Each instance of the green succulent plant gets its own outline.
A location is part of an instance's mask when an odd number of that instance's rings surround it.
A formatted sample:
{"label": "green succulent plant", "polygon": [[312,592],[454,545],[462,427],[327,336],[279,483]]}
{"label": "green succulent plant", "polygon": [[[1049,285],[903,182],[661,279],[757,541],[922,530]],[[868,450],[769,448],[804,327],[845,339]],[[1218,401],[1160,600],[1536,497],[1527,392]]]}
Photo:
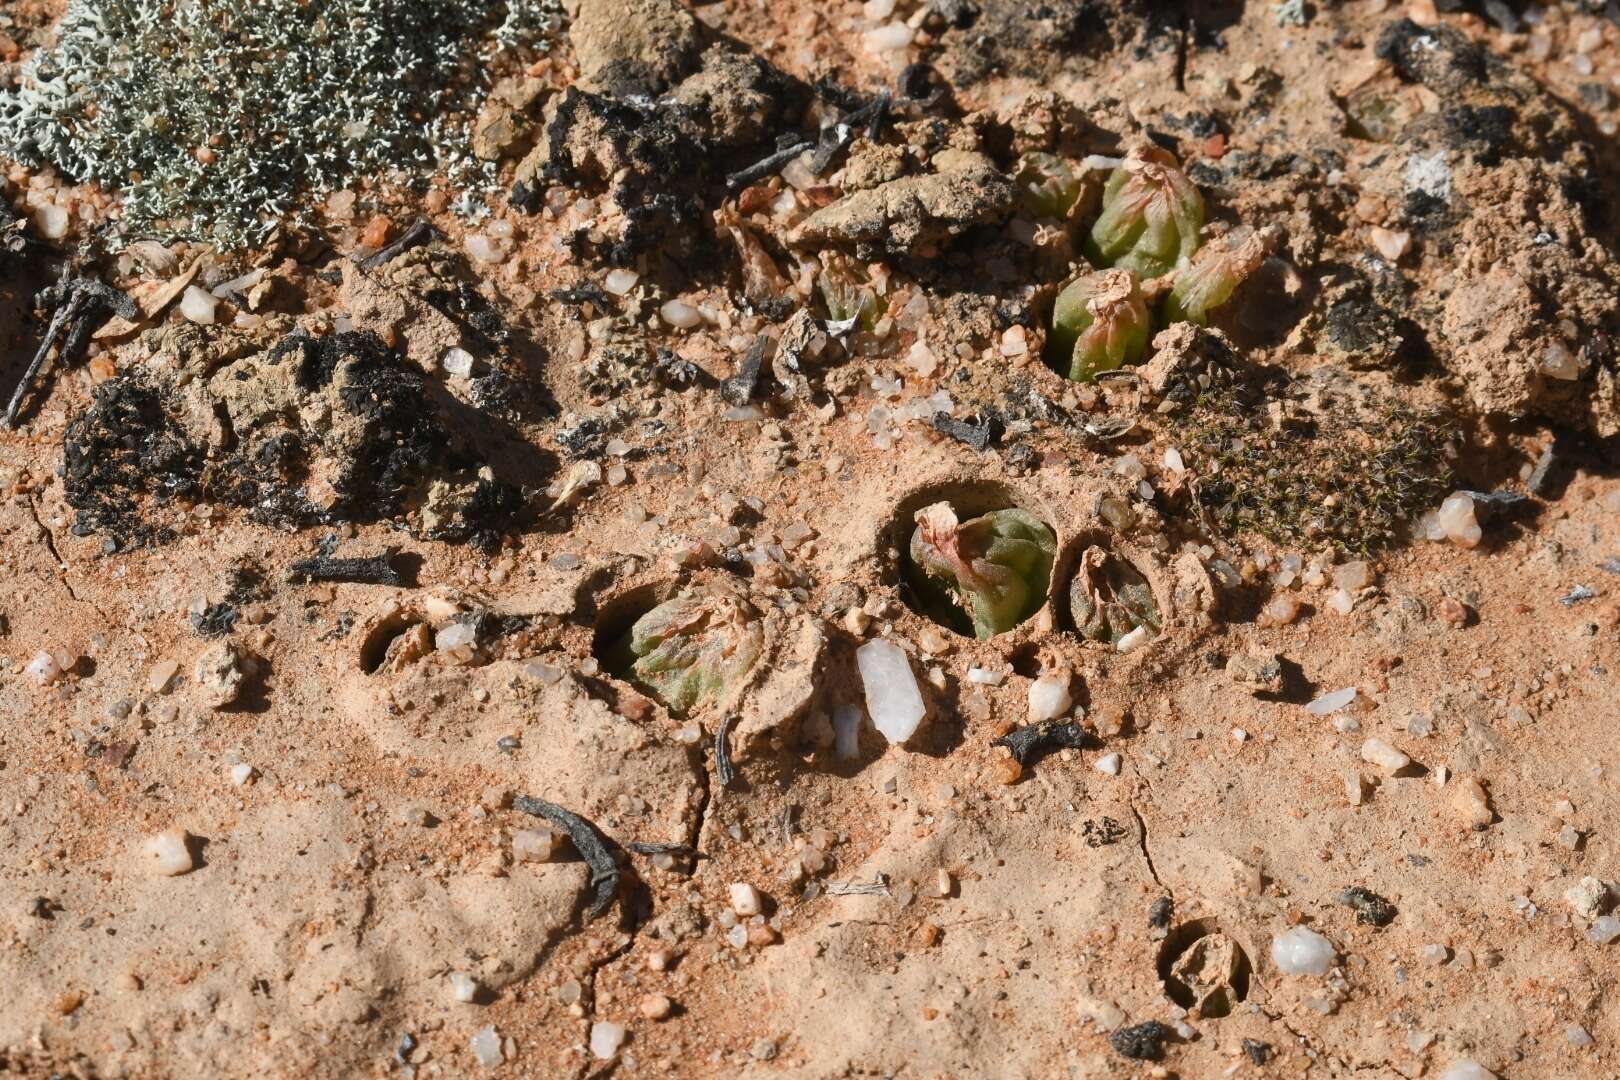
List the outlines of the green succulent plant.
{"label": "green succulent plant", "polygon": [[880,315],[880,303],[876,291],[862,276],[849,258],[839,252],[823,252],[821,258],[823,268],[817,276],[817,284],[827,308],[829,320],[835,323],[853,323],[856,329],[869,332],[874,328]]}
{"label": "green succulent plant", "polygon": [[675,714],[684,714],[703,704],[718,700],[741,684],[759,658],[763,647],[762,617],[739,586],[721,577],[690,587],[640,617],[612,649],[608,665],[611,671],[640,685]]}
{"label": "green succulent plant", "polygon": [[1066,158],[1048,153],[1032,152],[1024,155],[1020,160],[1016,178],[1016,183],[1025,210],[1034,217],[1041,218],[1065,219],[1078,202],[1083,190],[1082,182]]}
{"label": "green succulent plant", "polygon": [[1151,317],[1136,274],[1129,269],[1114,269],[1086,275],[1069,284],[1057,297],[1053,311],[1053,324],[1046,340],[1045,355],[1048,363],[1073,381],[1093,381],[1098,373],[1139,362],[1145,352],[1152,333]]}
{"label": "green succulent plant", "polygon": [[1166,321],[1188,321],[1207,326],[1212,311],[1228,302],[1236,290],[1267,258],[1266,237],[1245,227],[1204,246],[1190,264],[1176,271],[1173,286],[1165,302]]}
{"label": "green succulent plant", "polygon": [[981,641],[1012,629],[1039,610],[1045,600],[1057,542],[1052,530],[1022,508],[996,510],[962,523],[948,502],[938,502],[918,511],[909,549],[908,580],[927,611],[940,622],[960,628],[967,627]]}
{"label": "green succulent plant", "polygon": [[1169,152],[1152,145],[1133,150],[1111,175],[1104,188],[1101,213],[1091,229],[1086,244],[1086,254],[1096,265],[1130,269],[1147,279],[1163,276],[1191,258],[1198,247],[1205,213],[1202,197]]}
{"label": "green succulent plant", "polygon": [[1162,618],[1150,584],[1134,566],[1100,547],[1092,546],[1083,553],[1079,567],[1071,584],[1069,597],[1070,613],[1076,630],[1087,639],[1116,645],[1126,635],[1142,627],[1147,628],[1150,637],[1156,637],[1162,629]]}

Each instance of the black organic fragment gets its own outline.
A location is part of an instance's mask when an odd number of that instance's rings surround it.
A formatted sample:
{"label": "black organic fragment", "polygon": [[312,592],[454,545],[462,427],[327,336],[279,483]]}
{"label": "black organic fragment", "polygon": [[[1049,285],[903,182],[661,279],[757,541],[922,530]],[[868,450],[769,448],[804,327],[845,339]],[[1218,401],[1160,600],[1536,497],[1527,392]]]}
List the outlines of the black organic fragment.
{"label": "black organic fragment", "polygon": [[194,629],[199,636],[209,639],[220,637],[230,633],[241,615],[231,603],[219,603],[210,605],[200,612],[193,612],[190,617]]}
{"label": "black organic fragment", "polygon": [[295,563],[288,569],[288,581],[295,583],[350,583],[402,587],[408,584],[393,566],[391,554],[386,553],[370,557],[336,558],[325,555]]}
{"label": "black organic fragment", "polygon": [[1127,831],[1112,818],[1104,817],[1100,823],[1089,819],[1083,823],[1082,836],[1087,846],[1095,849],[1116,843],[1127,835]]}
{"label": "black organic fragment", "polygon": [[768,337],[762,334],[754,341],[737,372],[721,382],[720,391],[722,398],[731,405],[741,407],[750,403],[757,394],[766,354],[770,341]]}
{"label": "black organic fragment", "polygon": [[979,451],[985,450],[999,442],[1004,431],[1004,426],[1000,418],[992,414],[983,415],[972,420],[958,419],[940,410],[933,415],[932,426],[938,431]]}
{"label": "black organic fragment", "polygon": [[1363,924],[1379,927],[1387,926],[1396,917],[1397,909],[1391,902],[1379,895],[1359,886],[1348,888],[1341,896],[1341,901],[1355,910],[1357,921]]}
{"label": "black organic fragment", "polygon": [[599,308],[605,310],[611,306],[611,297],[599,284],[587,283],[579,286],[552,290],[549,294],[552,299],[574,304],[593,303]]}
{"label": "black organic fragment", "polygon": [[1545,498],[1556,497],[1561,484],[1563,469],[1563,448],[1556,439],[1541,454],[1525,482],[1527,490],[1534,495]]}
{"label": "black organic fragment", "polygon": [[1164,1054],[1164,1044],[1173,1034],[1172,1029],[1155,1019],[1117,1030],[1110,1037],[1109,1041],[1114,1050],[1126,1058],[1137,1060],[1161,1060]]}
{"label": "black organic fragment", "polygon": [[87,278],[70,279],[64,267],[62,280],[41,290],[37,298],[38,306],[54,313],[38,349],[14,390],[0,427],[13,427],[26,395],[37,378],[52,348],[57,347],[58,365],[64,367],[74,362],[84,350],[92,334],[114,316],[133,321],[140,313],[133,300],[125,294],[99,281]]}
{"label": "black organic fragment", "polygon": [[1067,748],[1080,750],[1088,744],[1089,736],[1078,724],[1070,723],[1047,722],[1018,729],[1005,736],[991,741],[993,745],[1007,747],[1016,761],[1022,766],[1028,766],[1054,750]]}
{"label": "black organic fragment", "polygon": [[360,265],[361,269],[371,271],[391,261],[408,250],[431,242],[437,235],[432,225],[425,220],[418,220],[399,237],[362,261]]}
{"label": "black organic fragment", "polygon": [[1240,1045],[1253,1064],[1264,1066],[1270,1059],[1275,1049],[1270,1044],[1257,1040],[1245,1038]]}
{"label": "black organic fragment", "polygon": [[654,366],[658,378],[665,385],[674,389],[683,389],[694,385],[699,381],[700,375],[697,365],[669,349],[660,347],[655,355]]}
{"label": "black organic fragment", "polygon": [[621,870],[605,836],[588,820],[558,805],[536,797],[524,795],[514,798],[513,807],[519,811],[544,819],[567,833],[574,846],[592,870],[590,882],[594,890],[594,899],[587,916],[594,920],[611,906],[619,888]]}
{"label": "black organic fragment", "polygon": [[1174,902],[1172,897],[1166,896],[1158,899],[1151,905],[1149,912],[1149,922],[1152,927],[1159,929],[1167,929],[1174,912]]}
{"label": "black organic fragment", "polygon": [[729,748],[729,730],[736,717],[728,715],[721,720],[715,736],[715,757],[717,778],[721,787],[729,787],[736,775]]}
{"label": "black organic fragment", "polygon": [[793,136],[793,141],[781,146],[775,151],[754,164],[729,175],[726,180],[727,190],[736,191],[770,175],[816,144],[814,141]]}
{"label": "black organic fragment", "polygon": [[902,70],[897,80],[897,93],[901,99],[916,103],[926,110],[939,102],[946,93],[946,86],[932,67],[923,63],[913,63]]}
{"label": "black organic fragment", "polygon": [[864,128],[868,139],[876,141],[887,118],[892,97],[889,91],[885,90],[878,93],[874,98],[823,127],[820,132],[815,153],[809,165],[810,175],[819,176],[826,172],[841,153],[849,147],[858,133]]}

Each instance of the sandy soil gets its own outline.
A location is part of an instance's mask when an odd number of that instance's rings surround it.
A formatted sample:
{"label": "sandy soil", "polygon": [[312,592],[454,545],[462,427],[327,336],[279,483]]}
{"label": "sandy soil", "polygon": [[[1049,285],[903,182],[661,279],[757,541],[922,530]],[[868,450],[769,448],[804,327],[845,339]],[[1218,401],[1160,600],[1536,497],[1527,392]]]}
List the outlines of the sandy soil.
{"label": "sandy soil", "polygon": [[[1279,26],[1269,4],[1217,5],[1192,27],[1149,4],[1099,6],[1081,27],[988,0],[968,31],[916,16],[919,33],[900,53],[874,54],[862,5],[707,3],[690,16],[626,0],[667,20],[655,41],[568,43],[529,72],[503,168],[534,180],[539,207],[466,224],[438,190],[416,206],[375,191],[331,207],[324,254],[289,243],[262,262],[276,288],[197,329],[172,307],[63,373],[0,448],[0,1071],[26,1076],[1436,1076],[1465,1059],[1511,1079],[1620,1075],[1620,942],[1597,943],[1617,883],[1620,482],[1603,442],[1620,432],[1613,358],[1592,344],[1611,328],[1615,224],[1586,213],[1570,174],[1613,190],[1612,89],[1620,75],[1613,22],[1556,8],[1511,34],[1480,18],[1361,2],[1320,6],[1308,27]],[[796,228],[901,157],[859,145],[837,182],[762,180],[745,223],[795,301],[778,318],[749,306],[731,235],[706,216],[637,237],[611,188],[652,167],[616,131],[553,123],[569,86],[608,88],[625,70],[691,102],[735,165],[771,147],[730,68],[698,87],[686,35],[723,37],[807,86],[826,75],[868,94],[924,60],[957,88],[947,113],[910,112],[886,143],[985,152],[1001,169],[1021,148],[1166,134],[1203,188],[1214,220],[1286,230],[1266,277],[1221,330],[1238,364],[1444,410],[1460,435],[1452,487],[1523,492],[1533,465],[1556,444],[1558,476],[1470,548],[1405,539],[1370,556],[1370,578],[1337,608],[1335,572],[1358,554],[1213,526],[1190,493],[1210,465],[1189,447],[1183,473],[1164,463],[1196,427],[1149,378],[1080,389],[1039,362],[1040,316],[1074,254],[972,185],[921,214],[891,206],[848,252],[928,308],[863,341],[789,316],[809,303],[806,246],[867,227]],[[340,510],[324,524],[237,501],[117,489],[83,530],[63,446],[98,389],[149,376],[223,471],[242,470],[266,415],[320,438],[323,463],[378,435],[277,412],[288,383],[266,356],[293,328],[373,330],[443,393],[444,430],[478,449],[450,488],[486,467],[529,511],[485,546],[459,496],[368,513],[335,472],[310,482],[311,502]],[[910,607],[900,571],[914,511],[943,498],[965,512],[1020,505],[1054,530],[1058,597],[1086,545],[1105,542],[1145,572],[1167,617],[1163,634],[1129,654],[1079,638],[1056,599],[1015,630],[983,642],[942,629]],[[762,660],[724,700],[680,717],[603,668],[604,645],[676,587],[719,574],[744,584],[765,628]],[[1495,157],[1446,134],[1455,224],[1412,224],[1411,143],[1352,133],[1369,85],[1403,125],[1512,99],[1515,115]],[[905,648],[929,708],[920,733],[895,747],[863,721],[853,754],[835,746],[829,716],[864,700],[854,650],[882,636]],[[572,849],[531,862],[524,794],[576,810],[618,846],[623,876],[609,912],[591,919],[592,872]],[[1026,722],[1033,679],[1068,672],[1087,742],[1019,769],[992,739]],[[1476,41],[1505,68],[1460,90],[1377,48],[1385,28],[1410,14],[1422,55]],[[410,584],[302,583],[287,572],[329,536],[340,558],[398,551]],[[1385,357],[1343,345],[1324,313],[1342,296],[1366,297],[1416,325]],[[423,296],[461,274],[510,332],[497,349]],[[23,310],[44,263],[8,275],[6,393],[42,327]],[[943,391],[958,419],[997,405],[1009,434],[980,451],[929,425]],[[1299,925],[1324,935],[1336,954],[1326,975],[1283,973],[1272,944]],[[421,212],[443,239],[371,271],[355,262]],[[721,391],[762,331],[779,340],[765,389],[735,401]],[[1160,1060],[1136,1060],[1109,1036],[1154,1019],[1171,1027]],[[1587,366],[1568,388],[1536,366],[1560,333]],[[442,357],[465,345],[506,384],[459,380]],[[1189,963],[1235,952],[1237,975],[1184,989]],[[108,277],[130,291],[169,279],[127,257]],[[177,248],[220,283],[253,263]],[[639,275],[627,295],[554,291],[601,285],[613,264]],[[1344,899],[1358,886],[1394,906],[1377,921]],[[610,1059],[589,1049],[596,1024],[628,1031]],[[735,882],[763,894],[761,918],[732,912]],[[722,720],[737,776],[723,785],[714,748]],[[674,298],[703,309],[685,329],[658,314]],[[175,829],[181,851],[166,874],[151,840]],[[1374,738],[1410,757],[1393,772],[1364,750]],[[1352,686],[1354,702],[1323,717],[1306,704]],[[1596,906],[1567,897],[1587,877],[1610,885]],[[1282,625],[1261,611],[1283,593],[1303,606]],[[1198,350],[1162,337],[1158,371]],[[1382,262],[1376,228],[1411,245]],[[205,637],[215,605],[236,615],[223,634]],[[1128,528],[1103,509],[1107,498],[1133,504]],[[1301,411],[1341,408],[1299,389]]]}

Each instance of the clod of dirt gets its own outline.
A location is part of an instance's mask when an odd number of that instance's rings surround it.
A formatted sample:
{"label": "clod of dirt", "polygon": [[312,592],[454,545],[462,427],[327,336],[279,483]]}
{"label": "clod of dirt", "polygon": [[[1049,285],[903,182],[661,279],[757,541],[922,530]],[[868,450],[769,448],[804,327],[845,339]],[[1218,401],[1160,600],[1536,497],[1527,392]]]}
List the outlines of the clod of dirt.
{"label": "clod of dirt", "polygon": [[861,258],[918,254],[942,246],[976,226],[1000,223],[1010,216],[1017,203],[1017,189],[987,156],[969,151],[947,150],[935,155],[932,174],[892,180],[867,190],[858,190],[817,211],[799,225],[790,241],[798,247],[816,247],[831,244],[852,246]]}
{"label": "clod of dirt", "polygon": [[718,182],[735,157],[749,147],[766,141],[796,115],[807,94],[803,86],[759,57],[715,45],[702,55],[701,68],[662,99],[638,94],[626,95],[573,86],[547,103],[543,133],[536,148],[517,166],[516,183],[532,189],[556,183],[590,195],[603,195],[614,212],[593,222],[592,229],[608,235],[602,250],[610,262],[624,263],[637,254],[665,244],[673,254],[692,250],[709,241],[713,230],[707,214],[722,187]]}
{"label": "clod of dirt", "polygon": [[582,88],[606,91],[617,96],[659,93],[671,87],[694,68],[703,45],[701,26],[691,12],[672,0],[573,0],[567,5],[571,16],[569,37],[580,67]]}
{"label": "clod of dirt", "polygon": [[1276,694],[1282,691],[1284,672],[1282,660],[1279,654],[1269,651],[1258,653],[1241,652],[1229,657],[1225,668],[1227,675],[1238,685],[1256,694]]}

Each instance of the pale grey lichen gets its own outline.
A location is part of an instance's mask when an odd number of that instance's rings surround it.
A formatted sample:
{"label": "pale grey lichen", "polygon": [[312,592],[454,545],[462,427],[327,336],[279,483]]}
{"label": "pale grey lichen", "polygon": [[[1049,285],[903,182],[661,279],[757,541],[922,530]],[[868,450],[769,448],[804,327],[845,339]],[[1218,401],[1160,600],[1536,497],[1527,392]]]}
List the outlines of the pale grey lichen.
{"label": "pale grey lichen", "polygon": [[1291,26],[1304,26],[1308,22],[1304,0],[1277,0],[1274,6],[1277,24],[1284,27]]}
{"label": "pale grey lichen", "polygon": [[208,240],[226,248],[261,242],[283,219],[296,218],[312,199],[375,175],[404,180],[444,171],[458,185],[488,187],[494,173],[468,153],[465,123],[486,83],[489,51],[541,40],[555,25],[556,0],[321,0],[69,0],[53,45],[27,61],[16,89],[0,94],[0,152],[35,166],[52,165],[67,177],[124,193],[123,233]]}

